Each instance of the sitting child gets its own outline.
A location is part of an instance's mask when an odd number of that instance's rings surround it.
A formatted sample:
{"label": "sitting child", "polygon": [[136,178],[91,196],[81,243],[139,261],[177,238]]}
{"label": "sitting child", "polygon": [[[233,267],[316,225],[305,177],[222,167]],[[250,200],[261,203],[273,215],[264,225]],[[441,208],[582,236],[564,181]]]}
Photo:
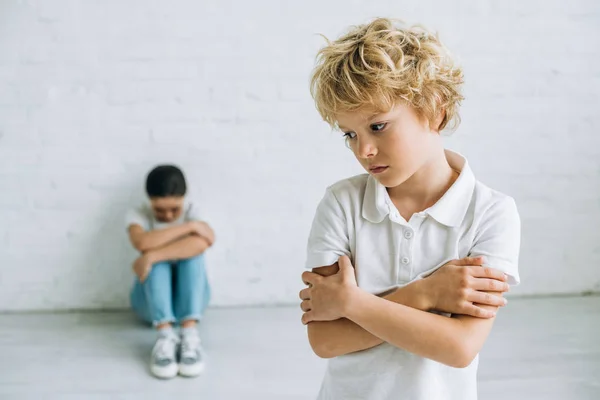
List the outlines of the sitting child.
{"label": "sitting child", "polygon": [[[214,233],[206,222],[201,221],[197,206],[186,198],[186,182],[182,171],[175,166],[163,165],[153,169],[147,176],[146,189],[149,201],[129,211],[125,217],[131,244],[141,253],[132,266],[137,277],[132,288],[131,297],[132,308],[140,318],[153,324],[159,334],[152,351],[150,371],[157,377],[166,379],[175,377],[178,373],[184,376],[198,376],[204,369],[200,337],[196,326],[209,302],[210,288],[205,268],[204,253],[214,242]],[[173,329],[173,322],[181,325],[181,338]]]}

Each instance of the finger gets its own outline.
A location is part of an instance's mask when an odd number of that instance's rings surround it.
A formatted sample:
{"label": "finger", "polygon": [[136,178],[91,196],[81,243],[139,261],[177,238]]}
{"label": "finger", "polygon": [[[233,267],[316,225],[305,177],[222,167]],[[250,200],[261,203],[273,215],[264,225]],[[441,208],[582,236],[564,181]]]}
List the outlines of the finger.
{"label": "finger", "polygon": [[313,321],[313,316],[312,311],[308,311],[310,312],[305,312],[302,316],[301,322],[305,325]]}
{"label": "finger", "polygon": [[304,289],[299,292],[299,296],[301,300],[309,300],[310,298],[310,290],[311,289],[307,288],[305,289]]}
{"label": "finger", "polygon": [[467,257],[460,259],[456,260],[453,264],[459,266],[480,266],[484,264],[485,263],[485,259],[482,255],[477,257]]}
{"label": "finger", "polygon": [[301,302],[301,307],[302,311],[307,312],[311,310],[311,304],[309,300],[305,300]]}
{"label": "finger", "polygon": [[477,278],[472,280],[472,284],[470,286],[472,289],[480,291],[503,292],[509,291],[509,285],[505,282],[494,279],[481,278]]}
{"label": "finger", "polygon": [[495,317],[496,313],[494,311],[488,310],[485,309],[477,306],[476,304],[469,303],[464,307],[463,312],[463,314],[468,315],[479,318],[483,318],[487,319]]}
{"label": "finger", "polygon": [[322,277],[319,275],[315,273],[307,271],[305,271],[302,275],[302,279],[303,281],[306,285],[318,283]]}
{"label": "finger", "polygon": [[482,278],[494,279],[505,282],[508,279],[505,273],[497,269],[487,267],[483,267],[473,266],[470,270],[472,276]]}
{"label": "finger", "polygon": [[339,268],[341,272],[348,272],[353,269],[353,267],[350,260],[348,256],[344,255],[339,258],[338,262]]}
{"label": "finger", "polygon": [[492,306],[501,307],[507,305],[507,300],[499,294],[489,293],[477,291],[472,291],[467,298],[468,302],[474,303]]}

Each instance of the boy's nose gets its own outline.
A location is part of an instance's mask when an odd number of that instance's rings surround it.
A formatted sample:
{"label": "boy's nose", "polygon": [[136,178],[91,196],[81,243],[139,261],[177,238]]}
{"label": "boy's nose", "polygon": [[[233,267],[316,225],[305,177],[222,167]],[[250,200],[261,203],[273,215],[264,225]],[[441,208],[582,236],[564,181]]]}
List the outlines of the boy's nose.
{"label": "boy's nose", "polygon": [[370,158],[377,154],[377,149],[376,147],[372,142],[367,140],[362,140],[364,141],[359,141],[358,146],[358,151],[357,153],[359,157],[364,158]]}

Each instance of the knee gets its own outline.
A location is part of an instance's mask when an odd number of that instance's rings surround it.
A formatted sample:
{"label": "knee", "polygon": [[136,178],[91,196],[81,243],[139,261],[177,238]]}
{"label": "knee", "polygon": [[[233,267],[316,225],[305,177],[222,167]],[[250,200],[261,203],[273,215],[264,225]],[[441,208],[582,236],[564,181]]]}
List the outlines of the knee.
{"label": "knee", "polygon": [[162,263],[157,263],[152,266],[148,275],[143,283],[144,286],[148,286],[158,281],[165,279],[170,275],[168,273],[171,266],[169,263],[161,262]]}
{"label": "knee", "polygon": [[186,259],[180,260],[179,263],[180,266],[196,267],[197,268],[204,267],[205,263],[204,255],[202,254]]}

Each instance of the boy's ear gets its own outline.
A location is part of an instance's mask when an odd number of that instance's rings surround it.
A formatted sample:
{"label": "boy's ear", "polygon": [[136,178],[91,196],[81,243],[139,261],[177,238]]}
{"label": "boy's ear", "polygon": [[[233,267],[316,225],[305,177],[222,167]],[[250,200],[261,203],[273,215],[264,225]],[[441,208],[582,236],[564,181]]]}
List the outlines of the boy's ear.
{"label": "boy's ear", "polygon": [[446,119],[446,111],[445,109],[441,109],[433,123],[434,130],[439,133],[445,126],[447,122]]}

